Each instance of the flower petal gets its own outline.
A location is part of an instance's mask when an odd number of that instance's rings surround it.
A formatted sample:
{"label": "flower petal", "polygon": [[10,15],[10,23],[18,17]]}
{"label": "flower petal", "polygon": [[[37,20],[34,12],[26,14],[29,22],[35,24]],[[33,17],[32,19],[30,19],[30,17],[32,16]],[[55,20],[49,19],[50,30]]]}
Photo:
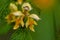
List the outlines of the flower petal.
{"label": "flower petal", "polygon": [[32,15],[28,16],[38,21],[39,20],[41,19],[35,14],[30,14]]}
{"label": "flower petal", "polygon": [[13,29],[15,30],[19,28],[19,25],[15,25]]}
{"label": "flower petal", "polygon": [[31,18],[30,17],[29,23],[30,25],[34,25],[32,24],[37,25],[36,21],[35,21]]}
{"label": "flower petal", "polygon": [[31,31],[35,32],[34,27],[34,25],[30,25],[29,27]]}
{"label": "flower petal", "polygon": [[39,25],[35,22],[37,21],[34,21],[34,25]]}
{"label": "flower petal", "polygon": [[26,28],[28,28],[29,24],[29,18],[26,23]]}
{"label": "flower petal", "polygon": [[21,27],[24,27],[24,23],[23,20],[24,16],[22,16],[21,19],[21,23],[19,23],[23,26]]}
{"label": "flower petal", "polygon": [[9,25],[11,22],[12,16],[14,15],[10,14],[5,17],[5,20],[6,18]]}
{"label": "flower petal", "polygon": [[[33,9],[32,8],[30,4],[29,3],[25,3],[22,5],[22,9],[27,6],[28,8],[29,6],[29,11]],[[28,9],[27,7],[26,9]]]}
{"label": "flower petal", "polygon": [[17,11],[12,13],[14,16],[22,16],[24,14],[20,11]]}
{"label": "flower petal", "polygon": [[13,27],[14,30],[19,28],[20,20],[21,19],[17,18],[15,24],[14,29]]}
{"label": "flower petal", "polygon": [[21,23],[22,27],[24,27],[24,22],[22,20]]}

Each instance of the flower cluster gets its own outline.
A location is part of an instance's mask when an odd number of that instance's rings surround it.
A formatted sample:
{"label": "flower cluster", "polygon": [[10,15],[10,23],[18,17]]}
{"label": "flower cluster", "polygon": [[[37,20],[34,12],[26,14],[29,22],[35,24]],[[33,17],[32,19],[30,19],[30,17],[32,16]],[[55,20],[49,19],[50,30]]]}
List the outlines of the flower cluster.
{"label": "flower cluster", "polygon": [[[22,8],[21,6],[22,11],[18,10],[18,8],[14,3],[10,3],[10,6],[9,7],[11,11],[5,18],[6,19],[8,24],[13,23],[14,21],[15,24],[13,28],[15,30],[19,28],[20,27],[24,27],[28,28],[32,31],[35,32],[34,28],[35,27],[33,26],[38,24],[35,22],[41,19],[35,14],[31,14],[28,12],[32,10],[32,9],[31,5],[27,2],[25,2],[24,4],[23,2]],[[22,1],[23,0],[17,0],[17,3],[21,5]],[[27,19],[26,22],[24,22],[25,18]],[[35,21],[35,20],[36,20],[36,21]]]}

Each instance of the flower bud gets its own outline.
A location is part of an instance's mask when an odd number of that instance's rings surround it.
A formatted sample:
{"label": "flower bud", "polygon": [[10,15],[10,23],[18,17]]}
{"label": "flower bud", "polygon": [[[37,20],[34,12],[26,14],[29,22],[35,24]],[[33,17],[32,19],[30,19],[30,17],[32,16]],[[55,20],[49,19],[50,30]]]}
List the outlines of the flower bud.
{"label": "flower bud", "polygon": [[10,10],[13,11],[17,11],[18,9],[16,5],[12,3],[10,3]]}

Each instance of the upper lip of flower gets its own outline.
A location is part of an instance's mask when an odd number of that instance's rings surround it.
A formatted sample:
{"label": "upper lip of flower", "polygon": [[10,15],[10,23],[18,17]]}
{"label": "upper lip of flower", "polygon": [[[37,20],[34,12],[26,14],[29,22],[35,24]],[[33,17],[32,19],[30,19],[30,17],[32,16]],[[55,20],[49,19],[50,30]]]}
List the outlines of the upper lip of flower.
{"label": "upper lip of flower", "polygon": [[29,9],[28,11],[32,10],[32,8],[30,4],[26,2],[26,4],[25,2],[22,6],[22,9],[27,6]]}
{"label": "upper lip of flower", "polygon": [[16,16],[20,16],[24,15],[21,11],[18,11],[11,13]]}
{"label": "upper lip of flower", "polygon": [[30,14],[32,15],[28,16],[38,21],[39,20],[41,19],[35,14]]}

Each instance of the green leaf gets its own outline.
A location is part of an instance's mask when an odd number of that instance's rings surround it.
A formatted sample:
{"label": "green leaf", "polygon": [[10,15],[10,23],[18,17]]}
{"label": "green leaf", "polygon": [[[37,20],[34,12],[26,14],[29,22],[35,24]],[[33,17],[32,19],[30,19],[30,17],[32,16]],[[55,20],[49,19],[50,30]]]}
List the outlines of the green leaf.
{"label": "green leaf", "polygon": [[11,40],[32,40],[32,38],[29,31],[25,29],[19,28],[18,30],[13,33],[10,39]]}
{"label": "green leaf", "polygon": [[0,0],[0,35],[3,34],[4,34],[6,33],[10,30],[11,26],[7,24],[5,18],[8,13],[9,15],[9,5],[11,1],[9,0]]}
{"label": "green leaf", "polygon": [[11,29],[11,26],[6,24],[5,26],[4,24],[4,27],[0,26],[3,28],[0,28],[0,35],[5,34]]}

